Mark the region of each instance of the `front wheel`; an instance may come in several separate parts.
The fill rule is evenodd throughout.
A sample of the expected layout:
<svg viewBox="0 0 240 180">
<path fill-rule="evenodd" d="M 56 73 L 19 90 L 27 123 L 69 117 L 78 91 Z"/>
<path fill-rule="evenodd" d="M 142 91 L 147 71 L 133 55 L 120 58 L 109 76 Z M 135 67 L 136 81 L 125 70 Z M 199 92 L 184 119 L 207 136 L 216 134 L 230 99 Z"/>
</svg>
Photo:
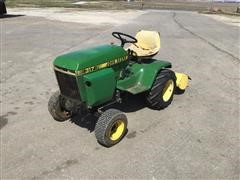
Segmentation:
<svg viewBox="0 0 240 180">
<path fill-rule="evenodd" d="M 114 109 L 109 109 L 102 113 L 97 122 L 95 128 L 95 136 L 99 143 L 107 147 L 110 147 L 116 144 L 121 141 L 121 140 L 126 133 L 127 129 L 127 118 L 125 114 L 118 110 Z"/>
<path fill-rule="evenodd" d="M 155 109 L 162 109 L 166 108 L 169 104 L 171 104 L 176 85 L 176 79 L 175 75 L 173 71 L 166 69 L 164 69 L 160 71 L 160 72 L 156 77 L 151 89 L 150 90 L 147 94 L 146 97 L 147 102 L 150 108 Z"/>
<path fill-rule="evenodd" d="M 48 104 L 48 108 L 49 112 L 55 120 L 59 121 L 63 121 L 68 120 L 71 116 L 71 112 L 64 110 L 64 109 L 61 105 L 61 96 L 59 91 L 55 92 L 50 98 Z"/>
</svg>

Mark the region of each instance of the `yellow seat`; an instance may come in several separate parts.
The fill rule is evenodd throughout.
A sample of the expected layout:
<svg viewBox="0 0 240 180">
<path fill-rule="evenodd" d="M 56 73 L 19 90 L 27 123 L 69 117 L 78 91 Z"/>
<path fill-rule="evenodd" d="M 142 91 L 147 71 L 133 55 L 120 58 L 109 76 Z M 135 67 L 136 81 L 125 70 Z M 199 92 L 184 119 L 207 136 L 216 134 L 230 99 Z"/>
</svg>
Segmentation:
<svg viewBox="0 0 240 180">
<path fill-rule="evenodd" d="M 147 57 L 155 55 L 159 52 L 161 46 L 160 43 L 160 33 L 156 31 L 150 31 L 142 30 L 138 32 L 135 37 L 138 41 L 137 43 L 131 45 L 128 49 L 129 49 L 135 52 L 137 56 L 142 57 Z"/>
</svg>

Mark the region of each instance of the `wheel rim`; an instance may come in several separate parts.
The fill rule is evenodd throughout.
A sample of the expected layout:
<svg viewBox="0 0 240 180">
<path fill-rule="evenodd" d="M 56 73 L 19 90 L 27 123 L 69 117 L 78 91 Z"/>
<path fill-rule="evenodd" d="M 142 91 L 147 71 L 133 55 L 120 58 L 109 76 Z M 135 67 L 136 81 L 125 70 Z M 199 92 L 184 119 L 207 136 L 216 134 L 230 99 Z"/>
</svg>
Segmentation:
<svg viewBox="0 0 240 180">
<path fill-rule="evenodd" d="M 174 85 L 174 84 L 173 80 L 168 80 L 167 83 L 166 83 L 162 93 L 162 97 L 164 102 L 167 102 L 171 97 L 173 93 Z"/>
<path fill-rule="evenodd" d="M 109 136 L 112 141 L 115 141 L 119 139 L 123 133 L 124 131 L 125 125 L 123 121 L 121 120 L 117 120 L 112 126 L 110 130 L 110 134 Z"/>
</svg>

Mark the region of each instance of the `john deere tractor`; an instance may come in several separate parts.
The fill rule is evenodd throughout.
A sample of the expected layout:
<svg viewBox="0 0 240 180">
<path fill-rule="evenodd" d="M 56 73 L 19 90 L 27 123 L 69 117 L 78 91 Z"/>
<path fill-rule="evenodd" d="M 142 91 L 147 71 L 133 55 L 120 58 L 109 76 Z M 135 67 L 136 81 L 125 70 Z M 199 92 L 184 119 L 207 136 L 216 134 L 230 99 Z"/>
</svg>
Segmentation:
<svg viewBox="0 0 240 180">
<path fill-rule="evenodd" d="M 107 147 L 113 146 L 123 138 L 127 131 L 127 118 L 125 114 L 118 109 L 107 108 L 109 104 L 116 103 L 121 103 L 123 95 L 127 93 L 134 95 L 141 93 L 145 94 L 146 105 L 153 109 L 159 110 L 165 108 L 171 103 L 175 92 L 184 92 L 188 84 L 188 75 L 174 72 L 169 68 L 173 65 L 169 62 L 152 58 L 160 51 L 160 33 L 153 31 L 146 31 L 142 30 L 137 33 L 135 37 L 119 32 L 113 32 L 112 35 L 121 41 L 120 45 L 116 45 L 112 44 L 99 46 L 88 49 L 81 50 L 62 55 L 56 58 L 53 63 L 56 76 L 60 90 L 52 95 L 49 101 L 48 106 L 49 111 L 53 118 L 58 121 L 65 121 L 82 112 L 92 113 L 99 116 L 95 126 L 95 136 L 99 143 Z M 131 44 L 126 49 L 125 44 Z"/>
</svg>

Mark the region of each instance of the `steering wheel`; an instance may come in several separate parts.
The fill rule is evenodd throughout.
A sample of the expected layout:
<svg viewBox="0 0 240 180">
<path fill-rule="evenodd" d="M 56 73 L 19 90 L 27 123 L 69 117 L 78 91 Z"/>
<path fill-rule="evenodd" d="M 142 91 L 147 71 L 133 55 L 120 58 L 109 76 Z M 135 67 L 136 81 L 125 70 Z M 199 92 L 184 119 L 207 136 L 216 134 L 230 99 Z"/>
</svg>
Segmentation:
<svg viewBox="0 0 240 180">
<path fill-rule="evenodd" d="M 134 37 L 130 35 L 119 32 L 114 32 L 112 33 L 113 37 L 114 37 L 120 40 L 121 42 L 121 47 L 122 47 L 127 43 L 137 43 L 137 39 Z"/>
</svg>

